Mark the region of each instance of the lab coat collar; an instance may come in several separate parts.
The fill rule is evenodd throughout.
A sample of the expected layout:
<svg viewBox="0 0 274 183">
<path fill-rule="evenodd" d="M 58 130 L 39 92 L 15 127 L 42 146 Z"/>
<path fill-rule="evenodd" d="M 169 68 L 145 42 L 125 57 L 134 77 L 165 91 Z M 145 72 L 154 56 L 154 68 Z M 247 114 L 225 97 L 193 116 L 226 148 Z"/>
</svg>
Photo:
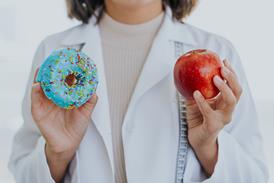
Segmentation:
<svg viewBox="0 0 274 183">
<path fill-rule="evenodd" d="M 128 132 L 132 131 L 134 127 L 134 123 L 130 122 L 133 120 L 131 118 L 134 111 L 136 105 L 143 95 L 159 82 L 172 73 L 175 62 L 176 62 L 175 53 L 176 50 L 174 46 L 174 42 L 178 42 L 186 44 L 196 44 L 194 39 L 188 35 L 192 35 L 188 31 L 187 27 L 181 22 L 179 22 L 173 19 L 171 10 L 169 7 L 165 7 L 165 14 L 164 19 L 158 33 L 157 34 L 152 45 L 146 61 L 144 65 L 136 85 L 125 115 L 123 123 L 123 133 L 124 147 L 127 143 L 127 136 Z"/>
<path fill-rule="evenodd" d="M 189 44 L 195 44 L 195 40 L 191 37 L 189 35 L 187 27 L 182 23 L 174 20 L 170 8 L 166 7 L 165 10 L 165 15 L 161 27 L 154 40 L 149 54 L 141 72 L 124 118 L 122 131 L 124 147 L 127 145 L 127 136 L 134 126 L 134 125 L 131 121 L 132 114 L 137 103 L 147 91 L 148 91 L 155 85 L 171 73 L 176 60 L 174 57 L 174 41 Z M 113 173 L 114 171 L 113 150 L 111 132 L 111 125 L 107 90 L 104 67 L 101 42 L 99 28 L 96 23 L 96 19 L 94 16 L 90 19 L 88 24 L 83 24 L 71 30 L 64 40 L 60 43 L 67 46 L 80 45 L 84 45 L 82 51 L 88 55 L 96 63 L 98 70 L 98 75 L 99 83 L 96 92 L 99 98 L 92 115 L 92 119 L 105 144 L 111 164 Z"/>
<path fill-rule="evenodd" d="M 170 7 L 169 6 L 165 6 L 165 24 L 169 24 L 169 30 L 167 39 L 184 43 L 192 45 L 196 45 L 196 41 L 194 37 L 190 36 L 191 35 L 186 23 L 176 21 L 172 16 L 172 11 Z M 90 34 L 92 29 L 98 29 L 97 21 L 95 16 L 92 16 L 89 20 L 89 24 L 82 24 L 70 32 L 70 34 L 64 38 L 61 42 L 62 45 L 78 45 L 83 44 L 86 42 L 86 38 L 89 37 L 95 37 L 99 35 Z M 96 16 L 99 16 L 99 11 L 98 9 L 95 13 Z"/>
</svg>

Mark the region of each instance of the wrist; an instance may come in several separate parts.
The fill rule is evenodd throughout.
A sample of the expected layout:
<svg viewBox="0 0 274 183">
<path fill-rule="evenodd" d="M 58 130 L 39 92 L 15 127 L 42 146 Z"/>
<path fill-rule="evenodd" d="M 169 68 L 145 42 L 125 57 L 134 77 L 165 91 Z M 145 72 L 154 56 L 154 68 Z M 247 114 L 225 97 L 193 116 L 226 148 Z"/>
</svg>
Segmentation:
<svg viewBox="0 0 274 183">
<path fill-rule="evenodd" d="M 218 144 L 216 139 L 215 141 L 211 141 L 203 144 L 201 144 L 198 146 L 194 146 L 193 148 L 196 153 L 205 155 L 207 157 L 213 154 L 215 153 L 213 152 L 216 152 L 218 148 Z"/>
<path fill-rule="evenodd" d="M 197 136 L 196 134 L 193 138 L 190 133 L 188 137 L 189 141 L 189 142 L 193 149 L 201 151 L 205 151 L 209 149 L 215 145 L 216 145 L 217 141 L 217 135 L 214 135 L 216 134 L 210 136 L 206 134 L 202 134 L 201 132 L 202 135 Z"/>
<path fill-rule="evenodd" d="M 195 153 L 199 160 L 201 164 L 208 176 L 210 176 L 213 174 L 215 166 L 217 162 L 218 156 L 218 147 L 217 138 L 216 140 L 211 142 L 205 143 L 204 144 L 199 146 L 193 147 Z"/>
<path fill-rule="evenodd" d="M 66 162 L 68 163 L 73 157 L 76 151 L 77 150 L 70 149 L 72 150 L 61 151 L 57 151 L 53 149 L 47 144 L 45 146 L 45 153 L 48 161 L 55 162 L 61 162 L 66 163 Z"/>
<path fill-rule="evenodd" d="M 66 173 L 67 167 L 68 169 L 69 164 L 73 157 L 75 153 L 75 152 L 72 151 L 58 152 L 53 151 L 46 143 L 45 148 L 45 152 L 47 161 L 52 177 L 56 183 L 62 182 L 63 179 Z"/>
</svg>

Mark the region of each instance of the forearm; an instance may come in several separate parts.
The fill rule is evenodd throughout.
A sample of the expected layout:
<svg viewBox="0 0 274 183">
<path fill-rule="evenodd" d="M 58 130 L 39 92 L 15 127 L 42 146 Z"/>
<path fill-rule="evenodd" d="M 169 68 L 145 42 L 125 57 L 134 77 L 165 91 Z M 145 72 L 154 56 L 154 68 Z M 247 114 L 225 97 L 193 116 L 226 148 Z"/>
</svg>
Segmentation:
<svg viewBox="0 0 274 183">
<path fill-rule="evenodd" d="M 45 150 L 47 161 L 50 171 L 52 177 L 55 181 L 57 183 L 63 182 L 62 181 L 66 173 L 69 163 L 72 159 L 74 155 L 74 153 L 73 151 L 61 153 L 57 153 L 53 152 L 46 144 L 45 149 Z"/>
<path fill-rule="evenodd" d="M 194 146 L 193 148 L 197 157 L 199 160 L 207 175 L 210 176 L 213 174 L 215 166 L 217 162 L 218 156 L 218 145 L 217 140 L 213 142 L 208 144 L 201 145 L 196 147 Z"/>
</svg>

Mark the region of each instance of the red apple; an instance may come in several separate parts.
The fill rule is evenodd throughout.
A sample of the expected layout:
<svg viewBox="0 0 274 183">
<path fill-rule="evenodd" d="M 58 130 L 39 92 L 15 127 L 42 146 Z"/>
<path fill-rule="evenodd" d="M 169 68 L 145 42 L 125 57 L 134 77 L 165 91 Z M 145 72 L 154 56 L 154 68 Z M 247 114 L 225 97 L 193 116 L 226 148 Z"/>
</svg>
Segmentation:
<svg viewBox="0 0 274 183">
<path fill-rule="evenodd" d="M 213 76 L 218 75 L 221 77 L 220 69 L 222 65 L 222 63 L 218 55 L 211 51 L 204 49 L 200 49 L 198 50 L 194 50 L 187 53 L 181 56 L 177 61 L 174 68 L 174 81 L 177 89 L 180 93 L 183 96 L 187 99 L 193 99 L 193 92 L 198 89 L 206 99 L 212 98 L 216 96 L 219 92 L 219 91 L 213 82 Z"/>
</svg>

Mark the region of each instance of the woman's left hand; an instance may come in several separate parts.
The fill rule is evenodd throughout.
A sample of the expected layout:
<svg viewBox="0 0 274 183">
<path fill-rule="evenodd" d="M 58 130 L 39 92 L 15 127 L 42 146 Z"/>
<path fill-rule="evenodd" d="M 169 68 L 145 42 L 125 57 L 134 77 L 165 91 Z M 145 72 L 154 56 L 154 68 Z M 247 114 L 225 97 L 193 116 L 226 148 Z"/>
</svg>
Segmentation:
<svg viewBox="0 0 274 183">
<path fill-rule="evenodd" d="M 223 127 L 230 122 L 232 118 L 232 114 L 237 103 L 238 102 L 242 92 L 242 89 L 239 83 L 236 75 L 234 71 L 227 60 L 225 60 L 224 65 L 221 69 L 221 74 L 224 80 L 222 80 L 219 76 L 215 76 L 213 80 L 215 85 L 220 91 L 219 95 L 213 99 L 206 100 L 199 91 L 195 91 L 193 95 L 195 101 L 186 101 L 187 111 L 188 135 L 188 139 L 191 146 L 195 152 L 206 173 L 210 176 L 213 173 L 218 156 L 218 149 L 217 138 L 218 134 Z"/>
</svg>

